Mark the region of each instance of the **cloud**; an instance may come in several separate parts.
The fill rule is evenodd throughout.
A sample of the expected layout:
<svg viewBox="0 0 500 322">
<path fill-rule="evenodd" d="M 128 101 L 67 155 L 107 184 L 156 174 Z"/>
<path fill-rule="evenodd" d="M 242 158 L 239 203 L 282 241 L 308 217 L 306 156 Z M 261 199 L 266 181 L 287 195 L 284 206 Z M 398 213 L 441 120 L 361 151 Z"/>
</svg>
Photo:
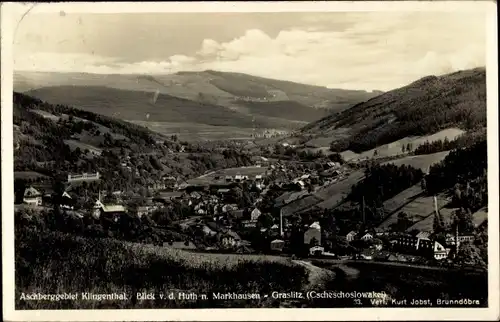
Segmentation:
<svg viewBox="0 0 500 322">
<path fill-rule="evenodd" d="M 14 67 L 19 70 L 79 71 L 101 73 L 159 73 L 183 71 L 198 71 L 207 69 L 248 73 L 254 75 L 338 88 L 388 90 L 405 85 L 427 75 L 437 75 L 459 70 L 485 65 L 485 16 L 481 15 L 454 13 L 431 14 L 427 13 L 383 13 L 367 14 L 350 14 L 335 23 L 343 28 L 298 27 L 281 31 L 273 38 L 264 31 L 256 28 L 247 30 L 244 34 L 230 41 L 222 42 L 209 38 L 202 40 L 198 51 L 190 55 L 174 55 L 163 61 L 146 61 L 131 63 L 121 63 L 119 58 L 109 58 L 92 55 L 36 53 L 25 56 L 20 54 Z M 327 16 L 320 16 L 314 21 L 327 22 Z"/>
</svg>

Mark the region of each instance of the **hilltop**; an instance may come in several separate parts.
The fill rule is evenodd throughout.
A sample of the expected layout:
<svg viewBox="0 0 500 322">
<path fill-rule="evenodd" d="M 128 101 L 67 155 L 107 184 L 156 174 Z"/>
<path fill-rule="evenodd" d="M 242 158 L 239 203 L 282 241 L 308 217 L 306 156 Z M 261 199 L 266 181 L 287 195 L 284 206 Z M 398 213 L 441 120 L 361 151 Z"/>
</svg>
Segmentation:
<svg viewBox="0 0 500 322">
<path fill-rule="evenodd" d="M 316 141 L 330 141 L 334 151 L 352 151 L 358 153 L 365 151 L 406 138 L 422 136 L 436 133 L 444 129 L 456 127 L 466 131 L 486 126 L 486 72 L 484 67 L 461 71 L 441 76 L 427 76 L 406 86 L 384 93 L 352 107 L 337 114 L 333 114 L 309 124 L 300 131 Z"/>
<path fill-rule="evenodd" d="M 235 132 L 228 126 L 246 129 L 278 129 L 293 130 L 333 113 L 337 113 L 355 104 L 375 96 L 376 94 L 363 91 L 332 89 L 264 78 L 243 74 L 211 71 L 183 72 L 165 75 L 105 75 L 78 73 L 16 72 L 14 79 L 14 86 L 16 90 L 55 104 L 63 104 L 135 122 L 149 122 L 144 124 L 149 127 L 151 121 L 151 128 L 166 133 L 172 125 L 182 123 L 183 127 L 210 126 L 217 126 L 230 132 Z"/>
</svg>

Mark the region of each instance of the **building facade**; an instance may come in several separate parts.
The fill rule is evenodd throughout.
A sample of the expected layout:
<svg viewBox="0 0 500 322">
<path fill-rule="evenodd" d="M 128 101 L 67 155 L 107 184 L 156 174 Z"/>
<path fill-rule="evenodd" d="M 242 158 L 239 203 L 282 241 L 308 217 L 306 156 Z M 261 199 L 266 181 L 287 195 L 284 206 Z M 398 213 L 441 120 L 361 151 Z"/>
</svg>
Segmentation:
<svg viewBox="0 0 500 322">
<path fill-rule="evenodd" d="M 311 224 L 304 234 L 304 244 L 309 245 L 313 242 L 315 241 L 317 245 L 321 245 L 321 228 L 318 222 L 313 222 L 315 223 Z"/>
</svg>

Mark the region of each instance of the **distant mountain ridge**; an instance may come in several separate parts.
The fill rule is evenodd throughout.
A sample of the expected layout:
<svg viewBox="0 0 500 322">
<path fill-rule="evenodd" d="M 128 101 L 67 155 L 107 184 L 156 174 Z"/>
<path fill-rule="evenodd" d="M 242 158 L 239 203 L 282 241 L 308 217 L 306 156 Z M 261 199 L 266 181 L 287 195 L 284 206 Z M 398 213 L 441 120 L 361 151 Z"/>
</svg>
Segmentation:
<svg viewBox="0 0 500 322">
<path fill-rule="evenodd" d="M 424 77 L 406 86 L 384 93 L 352 107 L 337 114 L 333 114 L 311 123 L 301 129 L 301 134 L 319 137 L 332 137 L 332 149 L 339 151 L 351 150 L 357 152 L 366 151 L 381 145 L 390 143 L 405 137 L 432 134 L 449 127 L 457 127 L 467 130 L 486 126 L 486 71 L 484 67 L 460 71 L 440 76 L 430 76 Z"/>
<path fill-rule="evenodd" d="M 364 91 L 333 89 L 323 87 L 270 79 L 238 73 L 219 72 L 210 70 L 199 72 L 183 72 L 165 75 L 124 75 L 114 74 L 106 75 L 79 73 L 16 72 L 14 76 L 14 89 L 55 104 L 65 104 L 96 112 L 114 116 L 118 113 L 131 120 L 144 121 L 146 113 L 150 114 L 150 121 L 185 122 L 223 126 L 229 124 L 240 127 L 258 127 L 295 129 L 306 123 L 314 121 L 333 113 L 338 113 L 355 104 L 373 97 L 378 94 Z M 157 93 L 158 101 L 151 105 L 153 93 Z"/>
</svg>

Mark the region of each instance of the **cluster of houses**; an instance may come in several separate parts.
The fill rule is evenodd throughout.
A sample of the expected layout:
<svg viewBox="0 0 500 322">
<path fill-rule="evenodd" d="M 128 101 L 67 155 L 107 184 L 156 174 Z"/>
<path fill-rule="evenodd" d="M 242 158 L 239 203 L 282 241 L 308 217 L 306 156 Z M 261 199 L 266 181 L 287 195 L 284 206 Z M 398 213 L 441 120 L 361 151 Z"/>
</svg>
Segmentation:
<svg viewBox="0 0 500 322">
<path fill-rule="evenodd" d="M 290 215 L 296 213 L 300 214 L 302 209 L 307 209 L 318 202 L 310 190 L 312 186 L 319 187 L 315 179 L 323 175 L 327 176 L 329 181 L 336 180 L 344 175 L 342 165 L 331 161 L 327 166 L 326 174 L 315 171 L 303 172 L 295 172 L 295 177 L 290 179 L 289 172 L 283 164 L 270 164 L 268 168 L 271 174 L 284 173 L 288 179 L 282 177 L 273 180 L 272 184 L 283 187 L 290 185 L 296 186 L 290 191 L 284 193 L 275 200 L 274 208 L 280 209 L 279 218 L 273 218 L 274 222 L 270 226 L 264 227 L 259 224 L 259 219 L 263 214 L 259 205 L 269 191 L 269 187 L 264 183 L 269 171 L 251 175 L 213 175 L 214 179 L 228 183 L 226 186 L 211 185 L 210 181 L 206 181 L 199 185 L 200 189 L 188 184 L 177 184 L 179 178 L 167 177 L 161 178 L 161 182 L 150 184 L 147 188 L 155 193 L 150 197 L 142 199 L 142 203 L 131 208 L 126 206 L 123 200 L 128 201 L 119 191 L 112 193 L 118 201 L 113 203 L 105 203 L 100 194 L 89 213 L 96 219 L 104 216 L 117 220 L 125 213 L 135 213 L 139 218 L 151 215 L 153 212 L 174 202 L 178 202 L 190 208 L 192 217 L 185 219 L 181 226 L 198 228 L 205 236 L 217 236 L 219 248 L 234 249 L 249 245 L 237 235 L 257 230 L 270 241 L 269 249 L 274 252 L 282 252 L 289 244 L 292 232 L 291 225 L 287 220 Z M 366 231 L 351 231 L 345 235 L 346 244 L 353 244 L 361 240 L 369 246 L 358 255 L 365 259 L 374 259 L 377 252 L 385 251 L 389 260 L 404 260 L 404 255 L 419 256 L 440 260 L 448 258 L 462 243 L 473 241 L 474 235 L 448 235 L 445 242 L 435 240 L 431 233 L 421 232 L 416 235 L 396 235 L 376 229 Z M 80 197 L 72 193 L 70 188 L 83 182 L 100 180 L 100 173 L 68 175 L 68 188 L 60 197 L 60 207 L 70 212 L 78 213 L 80 217 L 85 214 L 79 210 L 75 210 L 76 199 Z M 309 255 L 333 255 L 325 251 L 319 221 L 298 229 L 303 236 L 303 246 L 308 249 Z M 232 185 L 246 181 L 256 189 L 258 197 L 250 208 L 240 209 L 230 197 Z M 30 186 L 24 191 L 23 202 L 27 206 L 42 207 L 46 198 L 51 196 L 50 189 L 40 189 Z M 381 238 L 391 240 L 389 244 L 379 242 Z"/>
<path fill-rule="evenodd" d="M 428 259 L 442 260 L 450 258 L 452 255 L 457 253 L 461 244 L 474 241 L 474 235 L 470 234 L 459 234 L 457 229 L 456 234 L 446 234 L 446 242 L 438 241 L 432 232 L 424 231 L 417 232 L 416 234 L 403 233 L 392 233 L 378 229 L 375 229 L 370 232 L 366 231 L 362 232 L 350 231 L 345 237 L 347 243 L 352 244 L 358 241 L 363 241 L 371 244 L 369 248 L 358 254 L 358 258 L 371 260 L 376 257 L 381 258 L 377 255 L 383 255 L 385 260 L 396 261 L 405 261 L 412 260 L 416 257 Z M 382 252 L 384 245 L 381 241 L 381 237 L 389 241 L 390 246 Z"/>
</svg>

